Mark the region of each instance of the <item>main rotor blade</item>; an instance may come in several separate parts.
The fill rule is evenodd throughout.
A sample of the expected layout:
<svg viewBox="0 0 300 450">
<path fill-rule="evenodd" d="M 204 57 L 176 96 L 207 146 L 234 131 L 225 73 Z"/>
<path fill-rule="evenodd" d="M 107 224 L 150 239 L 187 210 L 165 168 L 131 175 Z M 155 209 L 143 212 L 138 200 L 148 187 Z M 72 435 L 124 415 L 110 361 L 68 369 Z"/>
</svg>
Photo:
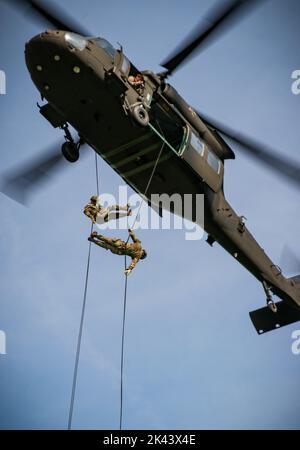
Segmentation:
<svg viewBox="0 0 300 450">
<path fill-rule="evenodd" d="M 13 4 L 22 4 L 31 6 L 28 11 L 33 19 L 40 18 L 45 20 L 52 25 L 55 29 L 67 31 L 72 31 L 84 36 L 90 36 L 91 34 L 80 24 L 72 18 L 62 9 L 57 5 L 49 5 L 45 6 L 40 2 L 33 0 L 14 0 Z"/>
<path fill-rule="evenodd" d="M 213 7 L 206 16 L 198 25 L 191 34 L 177 49 L 168 59 L 164 60 L 161 65 L 168 70 L 168 75 L 172 73 L 181 66 L 186 59 L 197 49 L 207 43 L 209 37 L 211 42 L 213 37 L 215 38 L 217 34 L 225 31 L 235 21 L 240 18 L 242 13 L 246 11 L 245 7 L 247 4 L 247 9 L 256 5 L 259 0 L 231 0 L 222 5 L 218 4 Z"/>
<path fill-rule="evenodd" d="M 31 193 L 43 183 L 47 181 L 49 177 L 55 174 L 58 170 L 67 166 L 68 164 L 60 151 L 60 144 L 57 144 L 46 151 L 44 155 L 37 157 L 32 161 L 23 165 L 4 175 L 0 183 L 0 188 L 1 192 L 20 203 L 26 205 Z"/>
<path fill-rule="evenodd" d="M 199 115 L 207 125 L 215 129 L 240 145 L 240 151 L 245 152 L 245 153 L 263 163 L 274 171 L 283 176 L 289 181 L 294 183 L 300 189 L 300 163 L 275 153 L 270 147 L 260 143 L 255 140 L 235 131 L 229 127 L 218 122 L 201 113 Z"/>
</svg>

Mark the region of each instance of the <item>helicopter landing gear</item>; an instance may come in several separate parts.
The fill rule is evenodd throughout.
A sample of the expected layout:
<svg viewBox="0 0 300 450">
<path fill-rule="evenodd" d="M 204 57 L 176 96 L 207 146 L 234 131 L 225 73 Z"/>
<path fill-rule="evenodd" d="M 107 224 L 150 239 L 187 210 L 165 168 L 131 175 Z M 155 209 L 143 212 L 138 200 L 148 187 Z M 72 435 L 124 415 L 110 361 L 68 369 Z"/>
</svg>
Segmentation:
<svg viewBox="0 0 300 450">
<path fill-rule="evenodd" d="M 149 121 L 149 116 L 147 111 L 142 104 L 137 104 L 131 108 L 131 114 L 135 122 L 139 125 L 144 127 L 148 125 Z"/>
<path fill-rule="evenodd" d="M 277 313 L 277 306 L 274 301 L 272 296 L 272 292 L 270 286 L 264 281 L 263 280 L 263 285 L 267 298 L 267 306 L 273 313 Z"/>
<path fill-rule="evenodd" d="M 63 155 L 67 161 L 72 163 L 76 162 L 79 158 L 79 151 L 80 147 L 83 143 L 83 139 L 81 137 L 78 142 L 75 142 L 68 128 L 68 124 L 64 124 L 62 127 L 65 133 L 65 137 L 66 141 L 62 144 L 61 150 Z"/>
<path fill-rule="evenodd" d="M 64 156 L 67 161 L 72 163 L 77 161 L 79 158 L 79 150 L 77 144 L 74 142 L 69 142 L 67 141 L 63 143 L 61 148 L 63 156 Z"/>
<path fill-rule="evenodd" d="M 274 313 L 277 313 L 277 306 L 273 300 L 269 300 L 271 301 L 268 301 L 267 305 L 270 310 Z"/>
</svg>

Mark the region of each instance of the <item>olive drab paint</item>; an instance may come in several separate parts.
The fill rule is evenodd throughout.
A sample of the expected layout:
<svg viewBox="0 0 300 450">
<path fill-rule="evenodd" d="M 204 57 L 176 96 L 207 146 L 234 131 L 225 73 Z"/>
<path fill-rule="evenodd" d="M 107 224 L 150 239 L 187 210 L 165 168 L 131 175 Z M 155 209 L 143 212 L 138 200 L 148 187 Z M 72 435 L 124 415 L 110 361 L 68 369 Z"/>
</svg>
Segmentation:
<svg viewBox="0 0 300 450">
<path fill-rule="evenodd" d="M 132 64 L 125 64 L 127 73 L 123 72 L 125 54 L 121 50 L 117 51 L 103 38 L 91 39 L 65 32 L 49 30 L 34 37 L 26 44 L 25 55 L 27 66 L 34 83 L 48 103 L 48 111 L 44 116 L 50 120 L 54 115 L 51 111 L 58 111 L 64 122 L 72 125 L 83 139 L 137 192 L 143 193 L 154 166 L 156 171 L 146 196 L 151 203 L 151 194 L 167 194 L 171 196 L 175 193 L 183 197 L 185 193 L 195 194 L 204 194 L 204 228 L 209 236 L 209 243 L 218 242 L 240 263 L 263 284 L 267 300 L 273 306 L 272 293 L 300 310 L 300 293 L 299 284 L 284 277 L 277 265 L 269 258 L 242 221 L 242 217 L 236 213 L 225 198 L 223 187 L 225 160 L 235 158 L 234 152 L 215 130 L 211 129 L 170 84 L 149 70 L 141 72 L 143 91 L 130 82 L 131 75 L 138 70 Z M 258 332 L 272 329 L 277 325 L 266 320 L 264 309 L 250 317 Z M 284 317 L 282 321 L 278 320 L 280 325 L 287 324 L 286 309 L 280 308 Z M 156 157 L 163 145 L 163 150 L 156 168 Z M 93 220 L 95 211 L 86 211 Z M 292 319 L 299 320 L 298 309 Z M 59 61 L 55 61 L 55 54 L 60 55 Z M 263 321 L 267 326 L 257 325 Z M 196 203 L 191 210 L 196 211 Z"/>
<path fill-rule="evenodd" d="M 151 194 L 181 195 L 192 194 L 194 200 L 192 215 L 196 208 L 197 194 L 204 195 L 204 228 L 208 235 L 208 242 L 210 246 L 216 241 L 255 277 L 262 285 L 267 306 L 251 313 L 251 319 L 259 334 L 300 320 L 300 277 L 286 278 L 278 267 L 268 256 L 251 233 L 240 215 L 235 212 L 225 197 L 224 184 L 226 160 L 235 158 L 235 154 L 216 129 L 245 147 L 254 156 L 299 185 L 298 171 L 289 170 L 288 162 L 280 160 L 280 164 L 275 165 L 268 152 L 261 146 L 221 126 L 215 125 L 202 114 L 198 114 L 166 80 L 195 50 L 199 48 L 221 23 L 233 14 L 237 14 L 255 2 L 231 2 L 226 7 L 213 10 L 208 28 L 199 30 L 198 34 L 185 43 L 166 61 L 161 64 L 166 70 L 157 74 L 149 70 L 139 71 L 125 55 L 122 48 L 116 49 L 104 38 L 94 38 L 77 26 L 77 33 L 58 30 L 48 30 L 32 38 L 25 46 L 25 59 L 32 80 L 46 103 L 40 107 L 40 112 L 53 126 L 63 128 L 68 146 L 64 154 L 68 160 L 75 161 L 79 156 L 73 152 L 85 142 L 108 163 L 132 189 L 141 194 L 147 191 L 145 196 L 151 205 Z M 32 2 L 32 6 L 56 27 L 59 22 L 67 31 L 71 29 L 43 7 Z M 293 75 L 292 89 L 297 95 L 300 88 L 299 74 L 297 70 Z M 79 138 L 78 143 L 74 142 L 68 128 L 68 123 L 77 131 Z M 276 295 L 283 300 L 275 305 L 272 294 Z M 146 188 L 151 175 L 151 184 Z M 186 210 L 183 205 L 183 219 Z M 160 157 L 156 163 L 158 153 Z"/>
</svg>

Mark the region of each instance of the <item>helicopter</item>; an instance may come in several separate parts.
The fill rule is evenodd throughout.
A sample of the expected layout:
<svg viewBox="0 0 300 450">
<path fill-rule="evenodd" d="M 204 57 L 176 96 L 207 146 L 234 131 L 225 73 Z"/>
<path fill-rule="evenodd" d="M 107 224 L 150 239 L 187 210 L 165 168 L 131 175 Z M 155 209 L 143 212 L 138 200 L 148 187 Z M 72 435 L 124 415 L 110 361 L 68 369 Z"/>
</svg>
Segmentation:
<svg viewBox="0 0 300 450">
<path fill-rule="evenodd" d="M 59 155 L 56 150 L 41 157 L 28 167 L 9 176 L 2 187 L 2 191 L 13 196 L 19 190 L 23 194 L 48 171 L 54 171 L 62 157 L 71 163 L 78 161 L 81 148 L 87 144 L 111 166 L 129 186 L 148 200 L 150 206 L 162 214 L 165 208 L 176 214 L 171 205 L 153 204 L 151 200 L 153 194 L 192 194 L 195 203 L 199 193 L 204 195 L 204 228 L 207 233 L 207 243 L 212 246 L 216 241 L 254 276 L 262 285 L 267 305 L 249 314 L 258 335 L 300 320 L 300 275 L 286 278 L 279 267 L 268 256 L 247 228 L 244 217 L 237 214 L 226 199 L 224 191 L 225 160 L 235 159 L 235 153 L 223 137 L 227 137 L 239 144 L 250 154 L 299 186 L 300 180 L 300 166 L 274 154 L 271 150 L 217 122 L 192 108 L 167 80 L 171 75 L 223 27 L 228 26 L 259 1 L 232 0 L 221 7 L 211 9 L 205 26 L 201 26 L 188 41 L 178 47 L 173 54 L 161 64 L 164 70 L 158 74 L 148 70 L 140 71 L 125 54 L 122 47 L 116 48 L 104 38 L 90 36 L 89 32 L 56 9 L 42 6 L 36 1 L 18 0 L 27 4 L 54 27 L 33 37 L 25 46 L 25 58 L 27 67 L 33 82 L 40 93 L 44 105 L 38 105 L 39 112 L 53 127 L 63 130 L 65 139 Z M 155 166 L 155 173 L 146 194 L 144 188 Z M 74 140 L 69 125 L 78 132 L 78 138 Z M 275 303 L 273 295 L 278 296 L 281 300 Z M 195 220 L 193 216 L 183 216 L 188 219 Z"/>
</svg>

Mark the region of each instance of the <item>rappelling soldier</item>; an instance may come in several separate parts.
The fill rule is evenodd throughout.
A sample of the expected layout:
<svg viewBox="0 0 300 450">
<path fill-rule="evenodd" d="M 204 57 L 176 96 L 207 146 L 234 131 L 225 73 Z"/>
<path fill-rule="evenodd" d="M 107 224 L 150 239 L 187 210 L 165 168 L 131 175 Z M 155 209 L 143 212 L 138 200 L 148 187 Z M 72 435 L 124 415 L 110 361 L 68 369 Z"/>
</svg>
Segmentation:
<svg viewBox="0 0 300 450">
<path fill-rule="evenodd" d="M 105 207 L 101 205 L 100 200 L 100 196 L 94 195 L 90 198 L 90 202 L 84 207 L 84 214 L 91 219 L 93 223 L 102 224 L 106 223 L 111 220 L 119 219 L 123 217 L 129 216 L 133 215 L 129 204 L 125 205 L 127 206 L 113 205 Z"/>
<path fill-rule="evenodd" d="M 139 261 L 147 257 L 147 252 L 142 248 L 141 241 L 137 238 L 132 230 L 128 228 L 129 235 L 133 242 L 129 243 L 117 238 L 112 238 L 106 237 L 97 233 L 96 231 L 92 232 L 88 240 L 103 248 L 110 251 L 115 254 L 120 255 L 126 255 L 132 258 L 131 263 L 125 271 L 126 277 L 132 271 Z"/>
</svg>

